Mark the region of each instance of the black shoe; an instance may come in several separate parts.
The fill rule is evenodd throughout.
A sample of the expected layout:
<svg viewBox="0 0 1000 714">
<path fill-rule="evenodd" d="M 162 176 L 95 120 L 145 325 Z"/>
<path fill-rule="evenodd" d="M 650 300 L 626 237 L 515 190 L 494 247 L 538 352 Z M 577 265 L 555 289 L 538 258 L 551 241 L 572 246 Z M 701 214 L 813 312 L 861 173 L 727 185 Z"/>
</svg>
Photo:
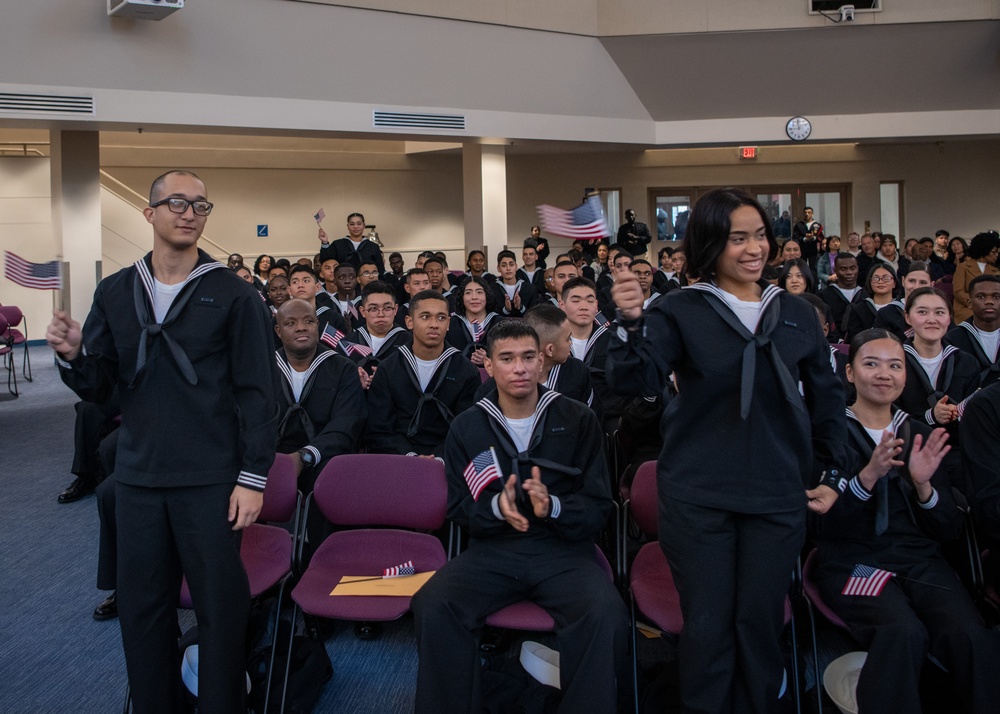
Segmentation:
<svg viewBox="0 0 1000 714">
<path fill-rule="evenodd" d="M 356 638 L 363 640 L 373 640 L 380 636 L 382 631 L 382 624 L 378 622 L 369 622 L 363 621 L 354 623 L 354 629 Z"/>
<path fill-rule="evenodd" d="M 108 597 L 97 606 L 93 613 L 93 618 L 98 621 L 104 621 L 118 617 L 117 596 L 117 592 L 113 591 Z"/>
<path fill-rule="evenodd" d="M 58 495 L 57 500 L 60 504 L 75 502 L 84 496 L 94 492 L 96 484 L 93 480 L 77 477 L 73 483 Z"/>
</svg>

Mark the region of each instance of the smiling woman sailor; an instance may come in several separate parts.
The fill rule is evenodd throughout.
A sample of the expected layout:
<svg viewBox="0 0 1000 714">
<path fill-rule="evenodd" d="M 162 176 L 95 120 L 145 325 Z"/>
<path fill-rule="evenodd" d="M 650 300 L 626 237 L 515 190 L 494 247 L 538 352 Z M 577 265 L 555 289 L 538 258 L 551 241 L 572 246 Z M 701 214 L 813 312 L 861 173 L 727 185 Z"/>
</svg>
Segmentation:
<svg viewBox="0 0 1000 714">
<path fill-rule="evenodd" d="M 807 507 L 823 513 L 836 499 L 845 438 L 843 388 L 830 366 L 829 349 L 813 309 L 807 302 L 761 280 L 762 270 L 778 249 L 768 219 L 755 199 L 739 189 L 719 189 L 706 194 L 692 210 L 684 247 L 689 272 L 696 281 L 686 289 L 671 292 L 642 315 L 642 293 L 634 277 L 625 272 L 616 280 L 612 295 L 622 323 L 608 353 L 608 382 L 624 395 L 660 395 L 674 371 L 680 394 L 669 402 L 662 422 L 664 445 L 657 467 L 660 505 L 660 541 L 679 591 L 684 621 L 679 656 L 683 711 L 773 711 L 784 679 L 780 637 L 784 621 L 783 605 L 795 562 L 804 539 Z M 826 469 L 825 485 L 815 485 L 813 455 Z"/>
</svg>

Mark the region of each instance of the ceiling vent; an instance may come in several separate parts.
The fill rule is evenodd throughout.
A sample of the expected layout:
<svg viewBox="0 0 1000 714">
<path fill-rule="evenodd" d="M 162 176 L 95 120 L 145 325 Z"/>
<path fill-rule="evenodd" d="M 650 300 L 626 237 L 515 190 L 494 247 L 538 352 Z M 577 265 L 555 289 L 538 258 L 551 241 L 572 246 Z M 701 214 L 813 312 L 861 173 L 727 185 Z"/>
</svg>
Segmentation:
<svg viewBox="0 0 1000 714">
<path fill-rule="evenodd" d="M 382 128 L 428 129 L 442 131 L 466 131 L 466 117 L 461 115 L 419 113 L 407 113 L 380 111 L 375 110 L 373 114 L 373 128 Z"/>
<path fill-rule="evenodd" d="M 25 115 L 87 115 L 92 116 L 94 112 L 94 97 L 86 96 L 52 95 L 16 93 L 0 93 L 0 113 L 4 114 Z"/>
</svg>

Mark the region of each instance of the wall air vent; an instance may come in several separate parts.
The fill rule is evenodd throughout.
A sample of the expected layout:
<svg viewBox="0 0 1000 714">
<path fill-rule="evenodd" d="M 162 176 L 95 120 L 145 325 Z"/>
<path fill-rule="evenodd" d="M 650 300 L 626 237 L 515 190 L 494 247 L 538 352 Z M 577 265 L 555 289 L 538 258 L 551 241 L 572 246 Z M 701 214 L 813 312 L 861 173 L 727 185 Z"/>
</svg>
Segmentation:
<svg viewBox="0 0 1000 714">
<path fill-rule="evenodd" d="M 94 102 L 93 97 L 87 96 L 52 95 L 16 93 L 0 93 L 0 114 L 29 115 L 94 115 Z"/>
<path fill-rule="evenodd" d="M 427 129 L 443 131 L 466 131 L 466 118 L 462 115 L 393 112 L 374 110 L 373 115 L 373 128 L 382 128 Z"/>
<path fill-rule="evenodd" d="M 854 8 L 854 12 L 859 13 L 881 12 L 883 10 L 882 5 L 882 0 L 808 0 L 808 14 L 828 14 L 837 15 L 841 8 L 847 6 Z"/>
</svg>

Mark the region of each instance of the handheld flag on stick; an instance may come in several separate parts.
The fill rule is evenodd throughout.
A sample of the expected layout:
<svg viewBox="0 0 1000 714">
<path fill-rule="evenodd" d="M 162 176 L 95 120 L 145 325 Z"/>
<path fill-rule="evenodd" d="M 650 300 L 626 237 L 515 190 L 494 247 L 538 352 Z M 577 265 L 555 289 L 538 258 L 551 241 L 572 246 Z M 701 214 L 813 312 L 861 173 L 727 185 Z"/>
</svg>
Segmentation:
<svg viewBox="0 0 1000 714">
<path fill-rule="evenodd" d="M 332 325 L 328 324 L 320 336 L 320 340 L 332 348 L 335 349 L 345 336 L 343 333 L 335 329 Z"/>
<path fill-rule="evenodd" d="M 593 195 L 586 198 L 580 206 L 570 210 L 565 210 L 549 205 L 540 205 L 536 207 L 541 228 L 548 233 L 573 240 L 595 241 L 610 235 L 602 204 L 598 195 Z"/>
<path fill-rule="evenodd" d="M 317 224 L 321 224 L 326 215 L 324 209 L 320 208 L 316 214 L 314 215 L 314 219 Z"/>
<path fill-rule="evenodd" d="M 10 280 L 23 287 L 35 289 L 50 290 L 60 290 L 62 286 L 61 279 L 60 265 L 58 261 L 53 261 L 46 263 L 37 264 L 23 259 L 9 251 L 5 251 L 5 276 Z"/>
<path fill-rule="evenodd" d="M 842 591 L 842 595 L 869 596 L 875 597 L 879 595 L 887 582 L 894 577 L 895 573 L 860 564 L 856 564 Z"/>
<path fill-rule="evenodd" d="M 384 578 L 407 576 L 415 574 L 415 568 L 411 559 L 405 563 L 385 569 L 383 575 Z"/>
<path fill-rule="evenodd" d="M 490 447 L 473 458 L 464 471 L 463 476 L 467 483 L 474 500 L 477 500 L 483 489 L 492 481 L 500 478 L 501 469 L 498 464 L 494 448 Z"/>
<path fill-rule="evenodd" d="M 372 349 L 366 345 L 350 342 L 346 340 L 342 340 L 340 344 L 348 354 L 352 356 L 356 354 L 364 356 L 372 356 Z"/>
</svg>

